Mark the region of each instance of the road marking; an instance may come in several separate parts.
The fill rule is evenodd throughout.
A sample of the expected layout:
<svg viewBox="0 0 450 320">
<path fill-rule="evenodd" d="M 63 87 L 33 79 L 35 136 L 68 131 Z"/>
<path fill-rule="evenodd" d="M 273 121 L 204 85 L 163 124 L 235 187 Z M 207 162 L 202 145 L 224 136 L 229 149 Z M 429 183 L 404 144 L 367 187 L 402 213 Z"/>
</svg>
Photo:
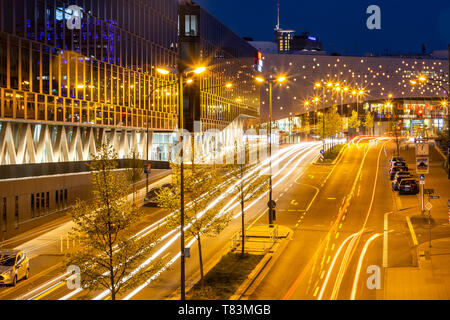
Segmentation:
<svg viewBox="0 0 450 320">
<path fill-rule="evenodd" d="M 336 198 L 327 198 L 327 200 L 336 200 Z"/>
<path fill-rule="evenodd" d="M 335 247 L 335 243 L 333 243 L 331 247 L 331 251 L 334 251 Z"/>
<path fill-rule="evenodd" d="M 343 224 L 341 222 L 338 228 L 341 229 L 342 229 Z"/>
<path fill-rule="evenodd" d="M 414 246 L 418 246 L 418 241 L 412 224 L 409 216 L 406 216 L 406 218 L 411 235 L 413 240 Z"/>
<path fill-rule="evenodd" d="M 335 238 L 337 239 L 339 236 L 339 232 L 337 232 Z"/>
<path fill-rule="evenodd" d="M 320 279 L 322 280 L 325 274 L 325 270 L 323 270 L 321 274 Z"/>
<path fill-rule="evenodd" d="M 384 215 L 384 230 L 383 249 L 383 267 L 386 268 L 388 267 L 388 216 L 393 213 L 391 212 L 389 212 Z"/>
<path fill-rule="evenodd" d="M 328 256 L 326 264 L 330 264 L 329 263 L 331 259 L 331 256 Z"/>
</svg>

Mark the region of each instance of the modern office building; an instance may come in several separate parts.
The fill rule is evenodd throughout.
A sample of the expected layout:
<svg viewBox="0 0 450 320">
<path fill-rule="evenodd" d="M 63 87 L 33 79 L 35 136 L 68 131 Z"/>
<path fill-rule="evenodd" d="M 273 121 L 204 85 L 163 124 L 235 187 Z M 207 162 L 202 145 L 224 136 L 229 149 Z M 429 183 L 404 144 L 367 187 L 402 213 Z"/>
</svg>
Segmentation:
<svg viewBox="0 0 450 320">
<path fill-rule="evenodd" d="M 243 126 L 243 118 L 256 119 L 260 112 L 259 90 L 253 82 L 254 63 L 261 70 L 262 58 L 255 49 L 207 12 L 189 1 L 169 0 L 0 0 L 0 240 L 57 217 L 60 211 L 77 198 L 89 198 L 89 175 L 85 164 L 101 143 L 108 142 L 112 144 L 122 162 L 134 149 L 143 160 L 154 160 L 153 169 L 162 161 L 170 160 L 172 146 L 177 136 L 172 132 L 178 128 L 178 94 L 174 75 L 164 76 L 155 71 L 158 66 L 176 67 L 179 62 L 208 64 L 208 72 L 184 90 L 185 128 L 194 129 L 194 123 L 200 123 L 200 131 L 211 129 L 224 130 L 224 140 Z M 226 82 L 232 82 L 233 88 L 224 87 Z"/>
<path fill-rule="evenodd" d="M 168 153 L 166 146 L 170 142 L 165 132 L 172 132 L 177 126 L 177 89 L 169 85 L 173 78 L 159 76 L 153 67 L 157 65 L 175 65 L 177 61 L 177 0 L 154 0 L 150 1 L 126 0 L 2 0 L 0 4 L 0 173 L 12 180 L 0 180 L 0 200 L 1 232 L 0 239 L 50 219 L 49 214 L 76 199 L 89 196 L 89 177 L 76 172 L 82 167 L 81 163 L 90 159 L 100 143 L 109 141 L 123 160 L 133 148 L 145 160 L 148 146 L 150 158 L 158 159 L 157 150 Z M 34 175 L 52 175 L 49 177 L 38 177 Z"/>
<path fill-rule="evenodd" d="M 260 55 L 258 59 L 258 50 L 201 7 L 190 1 L 186 1 L 179 6 L 179 33 L 180 59 L 182 63 L 188 66 L 202 65 L 207 66 L 208 70 L 191 84 L 185 87 L 184 100 L 184 108 L 185 128 L 191 132 L 205 131 L 211 129 L 223 130 L 234 121 L 242 117 L 255 119 L 259 116 L 260 96 L 259 88 L 253 79 L 254 75 L 262 60 Z M 195 129 L 196 123 L 201 127 Z M 230 87 L 225 86 L 228 82 Z"/>
</svg>

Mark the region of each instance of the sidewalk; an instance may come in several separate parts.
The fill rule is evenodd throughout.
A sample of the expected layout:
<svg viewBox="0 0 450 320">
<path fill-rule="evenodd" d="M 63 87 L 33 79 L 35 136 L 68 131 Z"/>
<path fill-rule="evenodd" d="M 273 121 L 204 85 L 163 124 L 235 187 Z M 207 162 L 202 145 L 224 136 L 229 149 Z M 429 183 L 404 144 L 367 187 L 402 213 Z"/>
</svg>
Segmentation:
<svg viewBox="0 0 450 320">
<path fill-rule="evenodd" d="M 395 208 L 398 214 L 397 218 L 392 217 L 391 223 L 403 224 L 408 231 L 409 245 L 412 251 L 412 266 L 389 267 L 385 269 L 385 277 L 384 300 L 450 300 L 450 228 L 447 202 L 450 197 L 450 182 L 445 171 L 442 167 L 442 157 L 435 148 L 430 146 L 430 170 L 425 179 L 425 189 L 434 189 L 434 195 L 439 195 L 441 199 L 430 200 L 432 207 L 431 212 L 431 221 L 432 247 L 429 249 L 429 230 L 428 211 L 425 210 L 425 216 L 421 216 L 421 200 L 420 193 L 416 196 L 400 196 L 396 193 L 394 194 Z M 410 147 L 409 149 L 403 150 L 399 153 L 406 161 L 410 170 L 414 175 L 416 170 L 414 149 Z M 428 196 L 425 194 L 424 205 L 428 202 Z"/>
<path fill-rule="evenodd" d="M 386 269 L 385 281 L 386 285 L 385 290 L 385 300 L 450 300 L 450 238 L 445 238 L 432 241 L 432 247 L 430 250 L 428 242 L 422 244 L 418 246 L 419 260 L 419 266 L 416 268 L 390 268 Z"/>
</svg>

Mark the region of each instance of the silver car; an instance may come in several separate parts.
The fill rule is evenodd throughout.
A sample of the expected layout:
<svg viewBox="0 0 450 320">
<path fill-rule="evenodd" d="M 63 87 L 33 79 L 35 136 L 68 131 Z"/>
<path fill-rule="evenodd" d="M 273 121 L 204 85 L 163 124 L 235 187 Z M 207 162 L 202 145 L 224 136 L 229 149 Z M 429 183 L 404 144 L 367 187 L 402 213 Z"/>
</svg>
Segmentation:
<svg viewBox="0 0 450 320">
<path fill-rule="evenodd" d="M 7 284 L 15 286 L 17 282 L 22 279 L 28 279 L 29 275 L 29 259 L 24 251 L 10 250 L 0 250 L 0 284 Z"/>
</svg>

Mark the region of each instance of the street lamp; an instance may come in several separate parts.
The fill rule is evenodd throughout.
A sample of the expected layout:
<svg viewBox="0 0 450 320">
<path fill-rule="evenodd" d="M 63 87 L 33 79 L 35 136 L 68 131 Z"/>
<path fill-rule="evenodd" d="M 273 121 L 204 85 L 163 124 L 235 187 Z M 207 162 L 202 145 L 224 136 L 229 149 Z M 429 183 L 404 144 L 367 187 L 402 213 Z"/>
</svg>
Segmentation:
<svg viewBox="0 0 450 320">
<path fill-rule="evenodd" d="M 178 84 L 179 90 L 178 97 L 179 119 L 179 125 L 180 135 L 179 139 L 180 147 L 180 211 L 181 253 L 180 263 L 181 265 L 181 300 L 185 300 L 185 246 L 184 223 L 184 162 L 183 143 L 184 145 L 183 136 L 184 121 L 183 114 L 183 86 L 185 82 L 184 79 L 189 73 L 201 74 L 206 71 L 206 67 L 201 66 L 196 68 L 181 68 L 179 65 L 178 68 L 162 67 L 156 69 L 161 75 L 167 75 L 170 73 L 178 76 Z M 189 82 L 189 78 L 186 82 Z"/>
<path fill-rule="evenodd" d="M 273 211 L 275 207 L 273 204 L 272 193 L 272 103 L 273 105 L 272 98 L 272 89 L 274 84 L 279 83 L 281 84 L 288 79 L 282 75 L 274 79 L 267 80 L 260 76 L 256 77 L 255 80 L 260 83 L 265 83 L 269 84 L 269 128 L 268 132 L 269 154 L 269 162 L 270 168 L 269 187 L 269 227 L 273 227 Z"/>
<path fill-rule="evenodd" d="M 322 88 L 322 103 L 323 121 L 323 150 L 324 152 L 326 148 L 325 143 L 325 88 L 332 88 L 333 84 L 332 82 L 328 82 L 324 85 L 319 82 L 318 82 L 316 83 L 315 84 L 315 88 Z"/>
</svg>

